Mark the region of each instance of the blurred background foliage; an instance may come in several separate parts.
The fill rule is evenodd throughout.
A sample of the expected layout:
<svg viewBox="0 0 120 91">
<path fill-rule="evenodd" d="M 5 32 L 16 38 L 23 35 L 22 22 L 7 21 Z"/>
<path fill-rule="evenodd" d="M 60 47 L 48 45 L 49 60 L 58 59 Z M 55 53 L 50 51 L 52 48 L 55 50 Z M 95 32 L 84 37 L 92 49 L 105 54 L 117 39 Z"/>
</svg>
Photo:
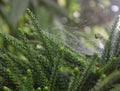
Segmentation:
<svg viewBox="0 0 120 91">
<path fill-rule="evenodd" d="M 70 46 L 74 49 L 79 52 L 81 52 L 89 56 L 93 54 L 93 52 L 98 52 L 100 56 L 100 54 L 104 47 L 104 44 L 110 32 L 110 27 L 113 22 L 114 18 L 120 13 L 119 6 L 120 8 L 120 1 L 118 0 L 0 0 L 0 30 L 1 30 L 12 35 L 16 37 L 18 36 L 18 32 L 17 30 L 22 27 L 25 33 L 29 35 L 31 31 L 27 24 L 28 24 L 32 23 L 26 19 L 28 19 L 28 17 L 25 12 L 26 8 L 30 8 L 35 15 L 36 15 L 37 19 L 41 26 L 44 30 L 45 31 L 49 33 L 53 36 L 55 36 L 66 43 L 66 44 Z M 2 38 L 0 38 L 0 46 L 5 46 L 3 40 L 2 42 Z M 10 50 L 14 50 L 9 46 L 8 49 Z"/>
</svg>

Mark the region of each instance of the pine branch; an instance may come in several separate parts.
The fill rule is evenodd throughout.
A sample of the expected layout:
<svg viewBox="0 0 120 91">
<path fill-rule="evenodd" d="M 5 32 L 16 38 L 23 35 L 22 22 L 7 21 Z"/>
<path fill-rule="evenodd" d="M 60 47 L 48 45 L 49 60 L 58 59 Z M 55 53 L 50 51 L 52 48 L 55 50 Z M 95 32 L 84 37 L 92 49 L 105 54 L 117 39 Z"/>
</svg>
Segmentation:
<svg viewBox="0 0 120 91">
<path fill-rule="evenodd" d="M 32 73 L 30 69 L 27 69 L 26 82 L 27 90 L 30 91 L 35 91 L 34 86 L 33 78 Z M 29 83 L 29 84 L 28 85 L 28 83 Z"/>
<path fill-rule="evenodd" d="M 109 62 L 108 60 L 108 63 L 100 69 L 99 69 L 98 73 L 102 74 L 103 73 L 107 73 L 108 74 L 115 70 L 116 68 L 117 70 L 117 66 L 118 68 L 120 58 L 113 57 Z"/>
<path fill-rule="evenodd" d="M 84 68 L 84 71 L 81 76 L 79 73 L 77 79 L 76 78 L 73 82 L 72 80 L 72 84 L 75 84 L 71 86 L 70 86 L 68 90 L 69 91 L 77 91 L 79 89 L 81 91 L 81 90 L 83 86 L 83 84 L 84 84 L 92 69 L 95 61 L 97 61 L 97 54 L 95 54 L 94 53 L 93 58 L 89 64 L 86 68 L 85 70 Z M 72 88 L 72 89 L 71 90 L 71 88 Z"/>
<path fill-rule="evenodd" d="M 0 35 L 9 43 L 14 46 L 17 50 L 21 51 L 25 56 L 27 56 L 30 61 L 29 61 L 32 65 L 35 70 L 33 71 L 37 71 L 37 74 L 41 75 L 39 76 L 38 77 L 39 80 L 36 80 L 40 82 L 38 83 L 41 84 L 43 86 L 47 84 L 49 84 L 45 75 L 42 69 L 41 70 L 41 65 L 43 64 L 39 64 L 38 60 L 37 62 L 38 59 L 37 52 L 34 51 L 30 46 L 23 43 L 21 42 L 23 41 L 20 41 L 17 39 L 9 35 L 4 33 L 1 31 L 0 30 Z M 45 59 L 42 55 L 38 57 L 42 60 L 46 60 L 46 57 Z"/>
<path fill-rule="evenodd" d="M 114 40 L 116 36 L 115 33 L 116 33 L 116 29 L 119 25 L 120 20 L 120 16 L 118 16 L 115 21 L 114 25 L 112 26 L 111 33 L 107 42 L 106 43 L 105 49 L 104 49 L 102 57 L 103 59 L 100 61 L 104 60 L 103 63 L 103 64 L 107 63 L 108 60 L 113 57 L 115 52 L 117 52 L 113 49 L 117 47 L 114 43 L 119 43 L 119 41 L 118 40 Z M 118 32 L 118 34 L 119 34 L 119 33 Z M 119 39 L 119 38 L 118 37 L 118 39 Z"/>
<path fill-rule="evenodd" d="M 13 73 L 10 69 L 6 69 L 6 74 L 9 78 L 12 82 L 13 80 L 13 82 L 16 86 L 19 91 L 27 91 L 27 89 L 23 84 L 22 80 L 18 78 L 20 77 L 18 75 Z"/>
<path fill-rule="evenodd" d="M 120 84 L 118 84 L 114 86 L 115 87 L 109 90 L 110 91 L 120 91 Z"/>
<path fill-rule="evenodd" d="M 89 91 L 107 91 L 112 85 L 113 84 L 119 80 L 120 80 L 120 71 L 118 70 L 119 71 L 115 71 L 112 73 L 107 77 L 103 77 L 100 79 L 98 81 L 94 87 L 95 88 L 93 88 Z"/>
</svg>

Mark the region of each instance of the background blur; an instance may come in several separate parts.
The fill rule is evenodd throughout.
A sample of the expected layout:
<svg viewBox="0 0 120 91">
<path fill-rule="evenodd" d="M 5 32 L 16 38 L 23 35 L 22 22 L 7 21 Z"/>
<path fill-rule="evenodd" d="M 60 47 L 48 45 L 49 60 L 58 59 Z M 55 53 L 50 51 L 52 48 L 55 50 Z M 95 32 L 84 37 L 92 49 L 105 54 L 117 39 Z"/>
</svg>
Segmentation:
<svg viewBox="0 0 120 91">
<path fill-rule="evenodd" d="M 0 30 L 1 30 L 12 35 L 16 37 L 18 28 L 22 27 L 25 33 L 29 34 L 30 30 L 30 28 L 26 25 L 32 23 L 26 19 L 28 19 L 28 17 L 24 11 L 28 8 L 30 8 L 35 15 L 36 15 L 37 19 L 41 26 L 44 30 L 45 31 L 53 35 L 63 41 L 68 45 L 72 47 L 75 51 L 81 52 L 87 55 L 92 55 L 94 51 L 95 52 L 98 52 L 100 56 L 102 50 L 104 49 L 104 44 L 107 39 L 110 32 L 111 27 L 116 16 L 120 14 L 120 0 L 0 0 Z M 0 38 L 0 47 L 5 46 L 2 40 L 2 38 Z M 11 50 L 11 46 L 8 46 L 8 49 Z"/>
</svg>

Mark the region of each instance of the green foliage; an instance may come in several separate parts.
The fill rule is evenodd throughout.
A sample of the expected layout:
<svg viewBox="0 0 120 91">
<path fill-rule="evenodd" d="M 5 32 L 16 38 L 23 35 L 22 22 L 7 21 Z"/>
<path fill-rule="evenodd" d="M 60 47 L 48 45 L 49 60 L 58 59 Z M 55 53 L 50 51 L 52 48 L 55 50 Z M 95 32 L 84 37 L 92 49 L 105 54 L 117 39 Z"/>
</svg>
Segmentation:
<svg viewBox="0 0 120 91">
<path fill-rule="evenodd" d="M 97 53 L 95 53 L 90 57 L 86 57 L 79 53 L 75 51 L 58 39 L 52 36 L 43 30 L 41 26 L 38 23 L 35 17 L 32 12 L 28 9 L 27 8 L 27 13 L 29 16 L 33 24 L 31 26 L 34 27 L 29 29 L 31 29 L 30 33 L 25 33 L 22 28 L 18 30 L 18 36 L 16 37 L 13 36 L 3 32 L 4 31 L 0 31 L 0 35 L 3 39 L 5 44 L 6 44 L 6 47 L 2 47 L 0 50 L 0 90 L 3 91 L 110 91 L 114 91 L 115 89 L 119 90 L 120 80 L 120 74 L 119 70 L 120 66 L 120 34 L 120 30 L 118 29 L 117 28 L 120 21 L 119 19 L 120 17 L 117 18 L 115 23 L 112 29 L 111 35 L 109 39 L 106 44 L 103 54 L 100 58 Z M 37 43 L 41 46 L 40 48 L 36 48 L 36 44 L 31 42 L 32 39 L 33 41 L 38 40 Z M 7 47 L 8 45 L 12 46 L 15 52 L 10 51 Z M 67 69 L 66 71 L 60 70 L 63 66 Z M 31 36 L 28 34 L 33 33 L 33 30 L 36 35 L 36 36 L 32 35 Z M 37 39 L 35 39 L 36 37 L 37 36 Z"/>
<path fill-rule="evenodd" d="M 112 73 L 107 77 L 104 75 L 101 76 L 101 77 L 96 84 L 94 88 L 93 87 L 91 91 L 105 91 L 111 88 L 112 84 L 114 84 L 114 82 L 118 82 L 116 81 L 120 80 L 120 72 L 119 71 L 115 71 Z"/>
</svg>

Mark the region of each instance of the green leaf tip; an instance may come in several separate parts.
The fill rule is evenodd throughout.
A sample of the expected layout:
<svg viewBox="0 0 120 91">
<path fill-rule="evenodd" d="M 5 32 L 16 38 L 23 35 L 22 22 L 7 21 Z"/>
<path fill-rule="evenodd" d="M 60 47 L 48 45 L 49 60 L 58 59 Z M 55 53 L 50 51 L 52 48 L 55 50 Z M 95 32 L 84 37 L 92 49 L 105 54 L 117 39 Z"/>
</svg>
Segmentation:
<svg viewBox="0 0 120 91">
<path fill-rule="evenodd" d="M 28 7 L 26 10 L 27 13 L 31 13 L 31 11 Z"/>
<path fill-rule="evenodd" d="M 93 73 L 98 73 L 100 69 L 99 67 L 95 67 L 93 70 Z"/>
<path fill-rule="evenodd" d="M 27 75 L 31 75 L 32 73 L 30 69 L 27 69 Z"/>
<path fill-rule="evenodd" d="M 39 87 L 35 90 L 37 91 L 41 91 L 41 88 Z"/>
<path fill-rule="evenodd" d="M 31 10 L 28 8 L 26 10 L 27 14 L 31 17 L 31 19 L 35 20 L 35 17 Z"/>
<path fill-rule="evenodd" d="M 77 75 L 79 71 L 79 69 L 80 68 L 76 67 L 74 69 L 74 74 Z"/>
<path fill-rule="evenodd" d="M 26 11 L 30 11 L 29 7 L 28 9 L 27 7 Z"/>
<path fill-rule="evenodd" d="M 106 78 L 107 76 L 104 74 L 102 74 L 101 77 L 102 80 Z"/>
<path fill-rule="evenodd" d="M 118 59 L 115 57 L 113 57 L 112 60 L 115 61 Z"/>
<path fill-rule="evenodd" d="M 5 86 L 3 86 L 3 90 L 6 91 L 13 91 L 11 89 Z"/>
<path fill-rule="evenodd" d="M 44 91 L 49 91 L 49 90 L 48 86 L 45 86 L 43 90 Z"/>
<path fill-rule="evenodd" d="M 60 47 L 59 50 L 62 51 L 64 50 L 64 47 Z"/>
<path fill-rule="evenodd" d="M 6 69 L 6 71 L 10 73 L 11 72 L 10 69 Z"/>
</svg>

